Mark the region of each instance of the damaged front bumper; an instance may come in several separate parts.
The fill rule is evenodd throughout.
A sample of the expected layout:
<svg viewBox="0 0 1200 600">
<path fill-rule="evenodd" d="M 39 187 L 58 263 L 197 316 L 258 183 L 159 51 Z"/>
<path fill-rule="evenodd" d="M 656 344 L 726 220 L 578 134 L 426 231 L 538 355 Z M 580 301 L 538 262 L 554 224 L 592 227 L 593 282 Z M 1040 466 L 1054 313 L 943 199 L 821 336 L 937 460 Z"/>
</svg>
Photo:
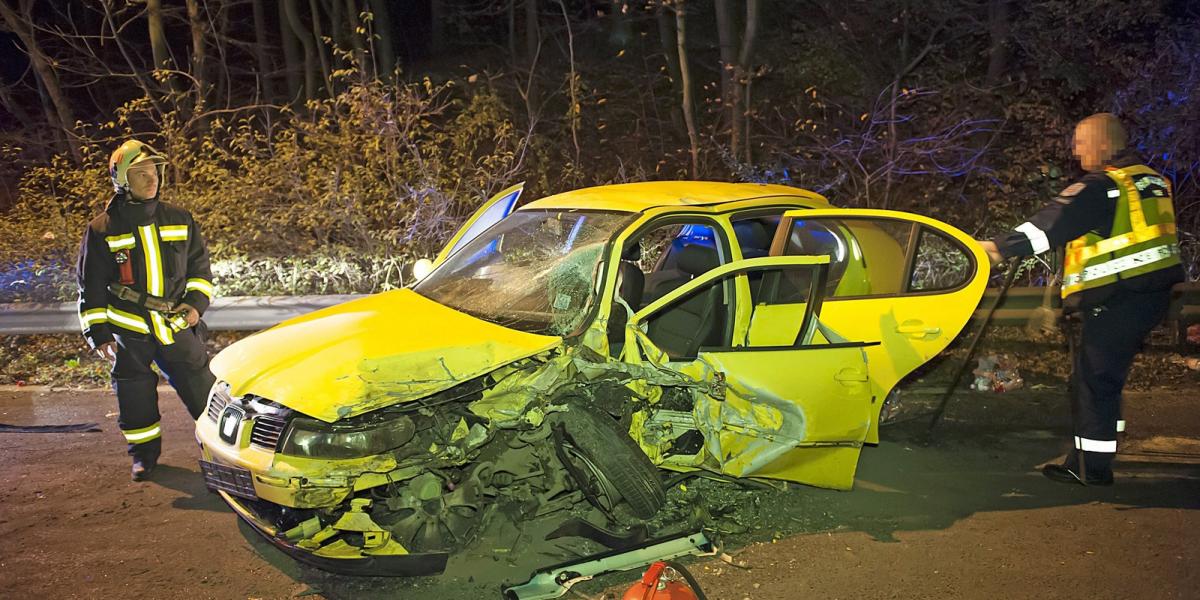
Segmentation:
<svg viewBox="0 0 1200 600">
<path fill-rule="evenodd" d="M 287 532 L 282 532 L 256 513 L 250 503 L 223 490 L 215 490 L 236 514 L 274 546 L 295 560 L 329 572 L 346 575 L 397 576 L 435 575 L 444 571 L 449 553 L 409 553 L 392 540 L 385 540 L 379 547 L 380 551 L 400 553 L 388 553 L 370 554 L 371 550 L 363 550 L 340 541 L 314 549 L 301 545 L 311 541 L 314 537 L 308 537 L 298 541 L 291 541 L 289 534 L 304 526 L 303 524 Z"/>
</svg>

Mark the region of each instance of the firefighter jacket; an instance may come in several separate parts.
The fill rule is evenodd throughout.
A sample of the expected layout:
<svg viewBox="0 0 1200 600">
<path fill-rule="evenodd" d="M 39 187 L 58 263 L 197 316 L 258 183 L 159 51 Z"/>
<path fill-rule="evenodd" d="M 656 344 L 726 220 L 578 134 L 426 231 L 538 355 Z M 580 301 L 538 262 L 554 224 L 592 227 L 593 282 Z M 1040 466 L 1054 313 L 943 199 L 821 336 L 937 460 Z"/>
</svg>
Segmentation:
<svg viewBox="0 0 1200 600">
<path fill-rule="evenodd" d="M 1066 245 L 1063 294 L 1069 308 L 1098 306 L 1113 294 L 1123 290 L 1142 292 L 1165 290 L 1184 279 L 1176 237 L 1170 185 L 1162 176 L 1143 164 L 1136 156 L 1127 153 L 1117 156 L 1104 172 L 1090 173 L 1061 191 L 1058 196 L 1012 232 L 995 240 L 999 251 L 1005 257 L 1038 254 Z"/>
<path fill-rule="evenodd" d="M 93 219 L 84 233 L 78 258 L 79 316 L 83 334 L 93 348 L 112 341 L 114 330 L 124 336 L 154 337 L 161 345 L 174 344 L 174 335 L 187 325 L 159 311 L 147 309 L 145 304 L 120 298 L 110 290 L 110 284 L 119 283 L 133 290 L 174 303 L 188 303 L 203 315 L 214 296 L 208 251 L 198 226 L 188 211 L 156 199 L 139 203 L 127 202 L 124 194 L 117 194 L 107 205 L 104 212 Z"/>
</svg>

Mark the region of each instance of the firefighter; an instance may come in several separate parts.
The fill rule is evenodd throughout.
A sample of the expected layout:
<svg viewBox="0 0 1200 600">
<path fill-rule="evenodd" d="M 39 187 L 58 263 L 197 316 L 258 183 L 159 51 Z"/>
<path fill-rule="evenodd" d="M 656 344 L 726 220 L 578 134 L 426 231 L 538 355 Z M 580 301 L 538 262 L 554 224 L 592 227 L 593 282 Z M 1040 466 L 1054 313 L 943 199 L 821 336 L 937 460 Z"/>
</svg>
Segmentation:
<svg viewBox="0 0 1200 600">
<path fill-rule="evenodd" d="M 1040 254 L 1065 244 L 1062 296 L 1064 317 L 1078 325 L 1079 336 L 1073 345 L 1073 363 L 1069 388 L 1072 404 L 1073 449 L 1062 464 L 1045 464 L 1043 474 L 1054 481 L 1090 485 L 1112 485 L 1112 465 L 1117 449 L 1117 433 L 1125 429 L 1121 414 L 1122 389 L 1130 366 L 1148 334 L 1167 314 L 1172 286 L 1184 279 L 1173 214 L 1170 182 L 1126 149 L 1127 133 L 1117 117 L 1109 113 L 1099 113 L 1083 119 L 1074 130 L 1074 154 L 1087 174 L 1067 187 L 1013 232 L 980 243 L 995 265 L 1010 257 Z"/>
<path fill-rule="evenodd" d="M 186 210 L 158 200 L 166 160 L 146 143 L 130 139 L 117 148 L 110 157 L 109 172 L 115 193 L 101 214 L 92 220 L 84 233 L 78 258 L 79 316 L 83 333 L 92 349 L 112 363 L 111 376 L 119 407 L 119 426 L 132 457 L 132 479 L 139 482 L 150 477 L 161 451 L 161 430 L 156 388 L 158 377 L 151 367 L 153 361 L 164 372 L 194 420 L 201 415 L 214 380 L 204 342 L 205 328 L 200 318 L 213 297 L 208 251 L 197 223 Z"/>
</svg>

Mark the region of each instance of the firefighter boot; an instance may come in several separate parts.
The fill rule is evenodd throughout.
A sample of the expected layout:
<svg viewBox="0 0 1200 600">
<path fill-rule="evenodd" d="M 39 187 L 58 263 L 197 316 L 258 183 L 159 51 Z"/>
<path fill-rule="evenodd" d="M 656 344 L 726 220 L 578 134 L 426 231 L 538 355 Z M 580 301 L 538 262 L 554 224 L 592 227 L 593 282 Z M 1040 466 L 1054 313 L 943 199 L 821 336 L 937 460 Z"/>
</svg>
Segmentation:
<svg viewBox="0 0 1200 600">
<path fill-rule="evenodd" d="M 131 470 L 131 477 L 133 481 L 138 482 L 145 481 L 149 479 L 156 465 L 154 461 L 147 460 L 138 458 L 134 458 Z"/>
</svg>

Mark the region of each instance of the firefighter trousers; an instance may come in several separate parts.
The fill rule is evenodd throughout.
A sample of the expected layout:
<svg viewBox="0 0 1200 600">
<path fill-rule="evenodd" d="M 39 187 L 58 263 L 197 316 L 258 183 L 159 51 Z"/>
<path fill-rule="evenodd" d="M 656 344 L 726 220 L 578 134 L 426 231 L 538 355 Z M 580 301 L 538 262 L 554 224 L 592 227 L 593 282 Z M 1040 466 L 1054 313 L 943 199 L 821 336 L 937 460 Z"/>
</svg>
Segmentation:
<svg viewBox="0 0 1200 600">
<path fill-rule="evenodd" d="M 1162 321 L 1170 307 L 1170 289 L 1151 293 L 1118 292 L 1098 307 L 1080 310 L 1081 325 L 1078 342 L 1073 344 L 1073 366 L 1069 389 L 1072 403 L 1072 423 L 1075 452 L 1069 454 L 1067 466 L 1074 470 L 1080 468 L 1080 457 L 1087 472 L 1095 474 L 1110 474 L 1117 447 L 1118 422 L 1121 418 L 1122 391 L 1131 365 L 1150 331 Z"/>
<path fill-rule="evenodd" d="M 157 391 L 158 376 L 151 368 L 152 361 L 163 372 L 182 400 L 193 420 L 200 418 L 206 404 L 208 394 L 215 380 L 209 369 L 209 358 L 204 342 L 206 330 L 202 321 L 195 327 L 176 333 L 173 344 L 161 345 L 153 336 L 123 335 L 118 333 L 114 336 L 117 348 L 115 361 L 111 372 L 113 388 L 117 396 L 119 411 L 118 423 L 128 445 L 128 452 L 136 461 L 155 463 L 161 452 L 161 430 Z"/>
</svg>

